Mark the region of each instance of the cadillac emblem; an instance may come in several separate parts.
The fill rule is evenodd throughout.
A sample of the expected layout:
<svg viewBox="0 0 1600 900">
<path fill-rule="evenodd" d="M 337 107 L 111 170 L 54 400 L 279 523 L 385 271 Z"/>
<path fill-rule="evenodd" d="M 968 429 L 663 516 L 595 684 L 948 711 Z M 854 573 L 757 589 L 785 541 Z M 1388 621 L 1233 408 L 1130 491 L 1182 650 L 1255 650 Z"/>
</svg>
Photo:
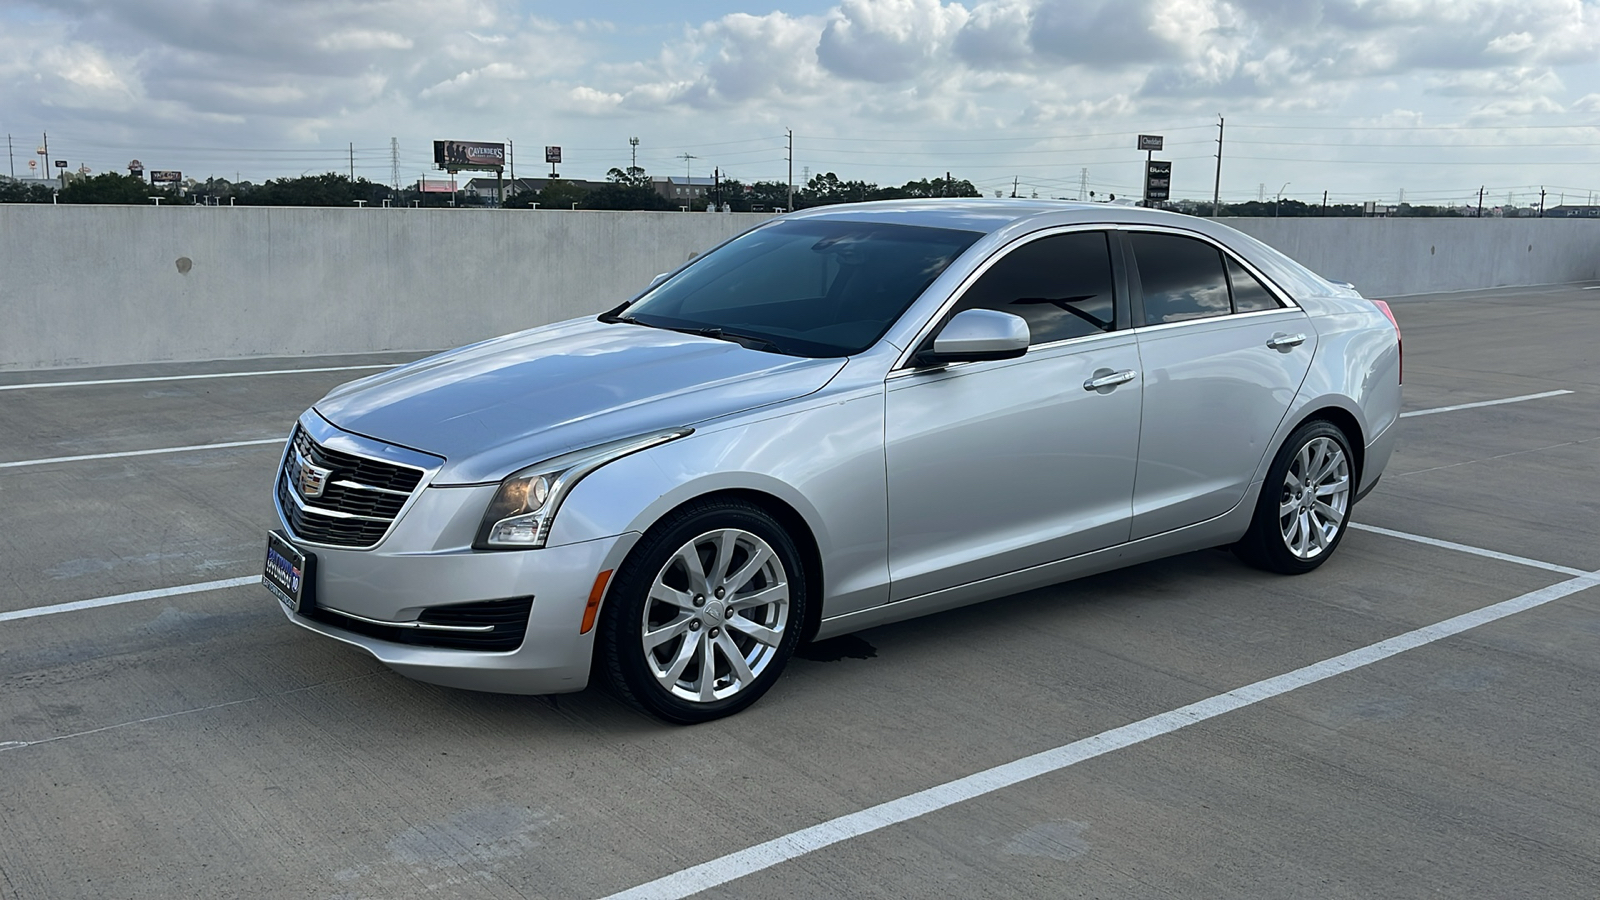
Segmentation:
<svg viewBox="0 0 1600 900">
<path fill-rule="evenodd" d="M 292 482 L 302 497 L 309 500 L 320 498 L 323 494 L 333 470 L 316 466 L 307 460 L 297 449 L 291 459 L 292 470 L 289 474 Z"/>
</svg>

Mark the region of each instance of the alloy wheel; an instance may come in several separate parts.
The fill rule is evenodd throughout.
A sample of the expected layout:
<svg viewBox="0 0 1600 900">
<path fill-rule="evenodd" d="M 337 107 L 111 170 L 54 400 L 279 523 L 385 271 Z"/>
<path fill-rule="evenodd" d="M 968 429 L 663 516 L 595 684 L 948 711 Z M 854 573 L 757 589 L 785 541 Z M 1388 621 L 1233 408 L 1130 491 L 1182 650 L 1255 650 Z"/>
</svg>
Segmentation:
<svg viewBox="0 0 1600 900">
<path fill-rule="evenodd" d="M 766 541 L 749 531 L 733 528 L 709 531 L 688 542 L 671 555 L 652 582 L 643 610 L 640 638 L 647 668 L 662 688 L 684 701 L 709 703 L 730 698 L 747 689 L 775 659 L 790 622 L 789 581 L 780 558 Z"/>
<path fill-rule="evenodd" d="M 1350 497 L 1350 466 L 1346 453 L 1338 442 L 1327 436 L 1318 436 L 1301 447 L 1286 472 L 1278 512 L 1280 531 L 1285 547 L 1300 560 L 1312 560 L 1324 553 L 1334 542 L 1344 524 Z"/>
</svg>

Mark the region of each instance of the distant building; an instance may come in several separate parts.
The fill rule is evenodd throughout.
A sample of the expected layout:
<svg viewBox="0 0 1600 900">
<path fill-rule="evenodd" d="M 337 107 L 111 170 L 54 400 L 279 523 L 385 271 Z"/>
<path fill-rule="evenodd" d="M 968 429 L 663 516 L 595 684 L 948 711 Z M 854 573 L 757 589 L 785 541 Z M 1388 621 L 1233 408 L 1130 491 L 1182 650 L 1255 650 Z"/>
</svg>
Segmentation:
<svg viewBox="0 0 1600 900">
<path fill-rule="evenodd" d="M 507 198 L 523 193 L 532 192 L 541 192 L 549 186 L 551 179 L 547 177 L 506 179 L 499 183 L 503 185 Z M 497 180 L 492 178 L 476 177 L 466 182 L 461 192 L 477 199 L 490 200 L 496 198 Z M 555 179 L 563 184 L 573 185 L 584 191 L 593 191 L 608 183 L 576 179 Z"/>
<path fill-rule="evenodd" d="M 1600 218 L 1600 206 L 1594 205 L 1561 205 L 1546 209 L 1545 216 L 1549 218 Z"/>
<path fill-rule="evenodd" d="M 699 177 L 653 176 L 652 185 L 659 195 L 679 205 L 689 205 L 692 200 L 705 200 L 717 181 L 713 178 Z"/>
</svg>

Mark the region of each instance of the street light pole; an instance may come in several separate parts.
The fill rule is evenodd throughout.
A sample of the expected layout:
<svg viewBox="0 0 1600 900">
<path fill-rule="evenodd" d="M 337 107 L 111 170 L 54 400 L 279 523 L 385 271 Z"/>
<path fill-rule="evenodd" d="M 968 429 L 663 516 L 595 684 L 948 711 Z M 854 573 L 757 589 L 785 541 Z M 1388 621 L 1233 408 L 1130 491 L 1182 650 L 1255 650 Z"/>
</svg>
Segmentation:
<svg viewBox="0 0 1600 900">
<path fill-rule="evenodd" d="M 1274 213 L 1274 217 L 1278 217 L 1283 193 L 1291 182 L 1285 182 L 1278 193 L 1275 203 Z"/>
</svg>

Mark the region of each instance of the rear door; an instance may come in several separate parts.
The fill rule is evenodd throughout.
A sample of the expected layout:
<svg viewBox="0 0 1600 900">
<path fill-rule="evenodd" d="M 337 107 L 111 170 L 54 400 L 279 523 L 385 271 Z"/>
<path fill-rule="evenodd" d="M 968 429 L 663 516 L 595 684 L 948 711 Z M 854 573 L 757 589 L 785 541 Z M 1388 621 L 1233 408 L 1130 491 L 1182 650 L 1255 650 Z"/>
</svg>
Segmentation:
<svg viewBox="0 0 1600 900">
<path fill-rule="evenodd" d="M 1183 231 L 1129 228 L 1122 231 L 1134 297 L 1135 330 L 1143 372 L 1143 409 L 1131 536 L 1135 540 L 1220 516 L 1240 502 L 1264 456 L 1275 449 L 1268 445 L 1307 373 L 1316 345 L 1316 334 L 1303 311 L 1220 245 Z"/>
</svg>

